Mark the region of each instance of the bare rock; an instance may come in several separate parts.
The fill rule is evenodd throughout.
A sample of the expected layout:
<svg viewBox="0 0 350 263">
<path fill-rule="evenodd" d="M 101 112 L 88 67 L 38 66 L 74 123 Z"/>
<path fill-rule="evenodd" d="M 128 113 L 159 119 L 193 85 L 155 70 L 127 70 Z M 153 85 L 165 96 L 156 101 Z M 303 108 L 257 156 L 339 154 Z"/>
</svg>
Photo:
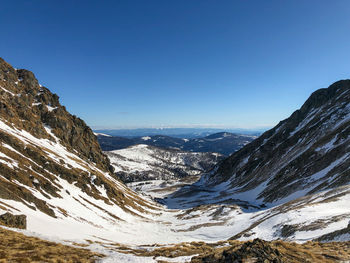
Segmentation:
<svg viewBox="0 0 350 263">
<path fill-rule="evenodd" d="M 26 219 L 26 215 L 14 215 L 8 212 L 7 213 L 0 215 L 0 224 L 2 224 L 9 227 L 13 227 L 21 229 L 26 229 L 27 224 Z"/>
</svg>

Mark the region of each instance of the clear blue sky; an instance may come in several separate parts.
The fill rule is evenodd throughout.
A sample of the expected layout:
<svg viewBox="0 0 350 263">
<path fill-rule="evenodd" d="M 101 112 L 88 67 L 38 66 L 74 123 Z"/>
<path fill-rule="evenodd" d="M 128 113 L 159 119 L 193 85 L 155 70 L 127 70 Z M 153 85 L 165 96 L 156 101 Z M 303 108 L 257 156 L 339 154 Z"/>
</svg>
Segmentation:
<svg viewBox="0 0 350 263">
<path fill-rule="evenodd" d="M 350 62 L 350 0 L 332 0 L 248 1 L 163 0 L 89 1 L 49 1 L 45 0 L 15 1 L 1 1 L 0 14 L 0 55 L 15 67 L 29 69 L 35 73 L 40 83 L 59 95 L 62 102 L 70 112 L 79 116 L 94 128 L 181 126 L 206 126 L 251 128 L 275 125 L 299 107 L 315 89 L 326 87 L 336 80 L 349 78 Z"/>
</svg>

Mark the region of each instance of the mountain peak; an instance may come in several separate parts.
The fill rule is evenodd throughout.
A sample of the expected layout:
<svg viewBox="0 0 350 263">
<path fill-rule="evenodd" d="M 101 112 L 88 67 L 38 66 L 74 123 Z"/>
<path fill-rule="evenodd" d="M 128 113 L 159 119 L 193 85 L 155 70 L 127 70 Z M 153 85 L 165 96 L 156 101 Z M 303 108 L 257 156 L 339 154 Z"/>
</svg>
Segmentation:
<svg viewBox="0 0 350 263">
<path fill-rule="evenodd" d="M 75 192 L 80 194 L 74 197 L 69 193 L 67 198 L 72 202 L 84 194 L 93 200 L 103 200 L 107 203 L 123 207 L 127 204 L 132 206 L 143 201 L 133 194 L 127 200 L 124 194 L 130 192 L 112 174 L 113 169 L 106 155 L 102 152 L 96 137 L 84 121 L 68 112 L 65 107 L 60 104 L 59 97 L 48 89 L 40 85 L 31 71 L 15 69 L 1 58 L 0 66 L 0 198 L 6 200 L 2 203 L 6 204 L 7 200 L 20 202 L 31 209 L 37 209 L 52 217 L 67 216 L 63 211 L 71 209 L 69 206 L 62 210 L 64 205 L 58 206 L 53 199 L 62 198 L 67 194 L 63 188 L 75 188 Z"/>
<path fill-rule="evenodd" d="M 53 139 L 47 131 L 49 127 L 53 134 L 67 147 L 75 150 L 79 152 L 80 156 L 97 164 L 101 169 L 112 170 L 108 160 L 103 154 L 97 141 L 91 129 L 86 125 L 84 121 L 71 114 L 66 111 L 65 107 L 60 104 L 58 95 L 52 93 L 46 88 L 40 85 L 32 72 L 24 69 L 15 69 L 9 64 L 2 59 L 0 62 L 0 92 L 2 96 L 0 102 L 0 117 L 8 122 L 13 126 L 19 129 L 23 129 L 30 133 L 33 133 L 40 138 L 49 138 Z"/>
<path fill-rule="evenodd" d="M 312 93 L 311 95 L 300 109 L 301 112 L 305 112 L 312 108 L 314 108 L 319 107 L 328 102 L 331 100 L 337 99 L 337 97 L 346 91 L 350 91 L 350 79 L 346 79 L 344 80 L 340 80 L 334 83 L 327 88 L 325 88 L 319 89 Z"/>
</svg>

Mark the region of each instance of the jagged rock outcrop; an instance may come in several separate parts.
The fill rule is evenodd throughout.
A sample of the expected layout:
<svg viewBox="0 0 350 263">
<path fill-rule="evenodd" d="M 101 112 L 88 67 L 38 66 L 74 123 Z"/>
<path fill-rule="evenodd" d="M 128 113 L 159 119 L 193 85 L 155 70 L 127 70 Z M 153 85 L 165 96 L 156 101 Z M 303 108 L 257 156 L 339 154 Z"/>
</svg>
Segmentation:
<svg viewBox="0 0 350 263">
<path fill-rule="evenodd" d="M 346 240 L 350 239 L 350 222 L 349 220 L 348 226 L 342 229 L 334 231 L 330 233 L 328 233 L 317 238 L 316 237 L 316 241 L 324 242 L 331 241 L 339 241 Z"/>
<path fill-rule="evenodd" d="M 245 262 L 268 263 L 279 263 L 288 262 L 287 258 L 277 249 L 272 247 L 269 243 L 260 239 L 255 239 L 252 241 L 248 241 L 242 245 L 239 249 L 233 248 L 225 249 L 220 253 L 216 254 L 214 253 L 206 256 L 198 257 L 194 257 L 191 262 L 196 263 L 226 263 L 230 262 L 234 263 Z"/>
<path fill-rule="evenodd" d="M 26 217 L 25 215 L 14 215 L 10 213 L 7 212 L 7 213 L 0 215 L 0 224 L 4 225 L 8 227 L 12 227 L 22 229 L 26 229 L 27 226 Z"/>
<path fill-rule="evenodd" d="M 308 242 L 303 244 L 299 244 L 290 242 L 276 241 L 266 241 L 259 239 L 255 239 L 241 244 L 232 244 L 223 248 L 216 248 L 209 252 L 192 258 L 191 263 L 248 263 L 252 262 L 267 263 L 289 263 L 312 262 L 343 262 L 349 260 L 350 256 L 349 251 L 349 242 L 334 242 L 330 243 Z"/>
<path fill-rule="evenodd" d="M 49 126 L 53 134 L 60 139 L 62 144 L 70 149 L 78 152 L 79 156 L 94 163 L 103 170 L 112 170 L 107 157 L 102 153 L 97 140 L 91 129 L 86 125 L 84 121 L 68 112 L 64 106 L 60 105 L 58 95 L 52 93 L 46 88 L 40 85 L 32 72 L 22 69 L 17 70 L 0 58 L 0 93 L 1 97 L 0 106 L 0 116 L 7 120 L 13 126 L 19 129 L 23 129 L 39 138 L 44 138 L 53 139 L 45 128 L 45 125 Z"/>
</svg>

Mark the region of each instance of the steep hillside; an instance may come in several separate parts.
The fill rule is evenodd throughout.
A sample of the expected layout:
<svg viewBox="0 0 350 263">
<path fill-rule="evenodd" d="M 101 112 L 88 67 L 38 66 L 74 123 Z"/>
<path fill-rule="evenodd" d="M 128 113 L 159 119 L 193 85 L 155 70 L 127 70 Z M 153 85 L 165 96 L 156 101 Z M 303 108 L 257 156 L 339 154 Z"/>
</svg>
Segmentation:
<svg viewBox="0 0 350 263">
<path fill-rule="evenodd" d="M 244 212 L 235 216 L 233 220 L 235 225 L 241 221 L 241 230 L 231 238 L 244 240 L 258 237 L 270 240 L 278 238 L 303 241 L 318 238 L 322 240 L 348 240 L 349 236 L 347 227 L 350 213 L 350 146 L 349 142 L 350 128 L 350 80 L 344 80 L 335 83 L 326 89 L 321 89 L 313 93 L 301 108 L 295 112 L 287 119 L 223 161 L 209 173 L 202 176 L 201 180 L 192 185 L 186 186 L 166 197 L 163 201 L 169 208 L 189 208 L 200 205 L 221 204 L 238 205 Z"/>
<path fill-rule="evenodd" d="M 105 152 L 109 158 L 113 167 L 115 168 L 116 175 L 125 182 L 130 182 L 150 180 L 166 180 L 198 175 L 211 169 L 221 160 L 223 160 L 223 156 L 216 153 L 201 153 L 187 152 L 171 149 L 160 148 L 143 144 L 139 144 L 125 149 Z"/>
<path fill-rule="evenodd" d="M 64 106 L 60 105 L 57 94 L 53 94 L 46 88 L 41 86 L 30 71 L 15 69 L 10 65 L 0 58 L 0 210 L 0 214 L 7 211 L 15 214 L 22 213 L 26 215 L 28 220 L 28 230 L 56 234 L 58 229 L 67 229 L 60 234 L 70 237 L 77 235 L 80 231 L 89 236 L 101 227 L 109 228 L 119 222 L 132 220 L 136 216 L 140 216 L 148 209 L 147 213 L 151 213 L 152 208 L 158 210 L 157 206 L 141 198 L 122 183 L 112 174 L 113 168 L 110 164 L 108 158 L 102 153 L 96 137 L 88 126 L 80 119 L 68 113 Z"/>
<path fill-rule="evenodd" d="M 97 134 L 98 139 L 102 149 L 108 151 L 127 148 L 127 147 L 140 144 L 144 144 L 152 146 L 195 152 L 216 152 L 224 155 L 228 155 L 238 150 L 256 138 L 256 136 L 250 135 L 241 135 L 225 132 L 220 132 L 201 138 L 185 139 L 161 135 L 148 136 L 129 138 L 114 136 L 103 134 Z"/>
<path fill-rule="evenodd" d="M 343 80 L 335 83 L 326 89 L 321 89 L 313 93 L 301 108 L 293 113 L 288 119 L 282 121 L 274 128 L 266 132 L 257 139 L 228 158 L 212 173 L 202 178 L 201 185 L 210 187 L 219 185 L 229 191 L 231 196 L 239 198 L 244 193 L 249 193 L 249 201 L 253 199 L 256 204 L 280 203 L 324 190 L 330 189 L 349 184 L 350 180 L 350 146 L 349 142 L 350 128 L 350 80 Z"/>
<path fill-rule="evenodd" d="M 111 170 L 108 160 L 102 153 L 95 137 L 90 128 L 80 119 L 75 116 L 68 113 L 64 106 L 60 105 L 59 98 L 56 94 L 52 94 L 48 89 L 40 85 L 32 72 L 22 69 L 16 70 L 0 58 L 0 90 L 1 94 L 0 115 L 2 121 L 16 129 L 23 130 L 34 135 L 39 139 L 47 139 L 55 141 L 50 132 L 59 139 L 61 144 L 69 150 L 74 151 L 82 158 L 95 163 L 98 167 L 105 171 Z"/>
</svg>

